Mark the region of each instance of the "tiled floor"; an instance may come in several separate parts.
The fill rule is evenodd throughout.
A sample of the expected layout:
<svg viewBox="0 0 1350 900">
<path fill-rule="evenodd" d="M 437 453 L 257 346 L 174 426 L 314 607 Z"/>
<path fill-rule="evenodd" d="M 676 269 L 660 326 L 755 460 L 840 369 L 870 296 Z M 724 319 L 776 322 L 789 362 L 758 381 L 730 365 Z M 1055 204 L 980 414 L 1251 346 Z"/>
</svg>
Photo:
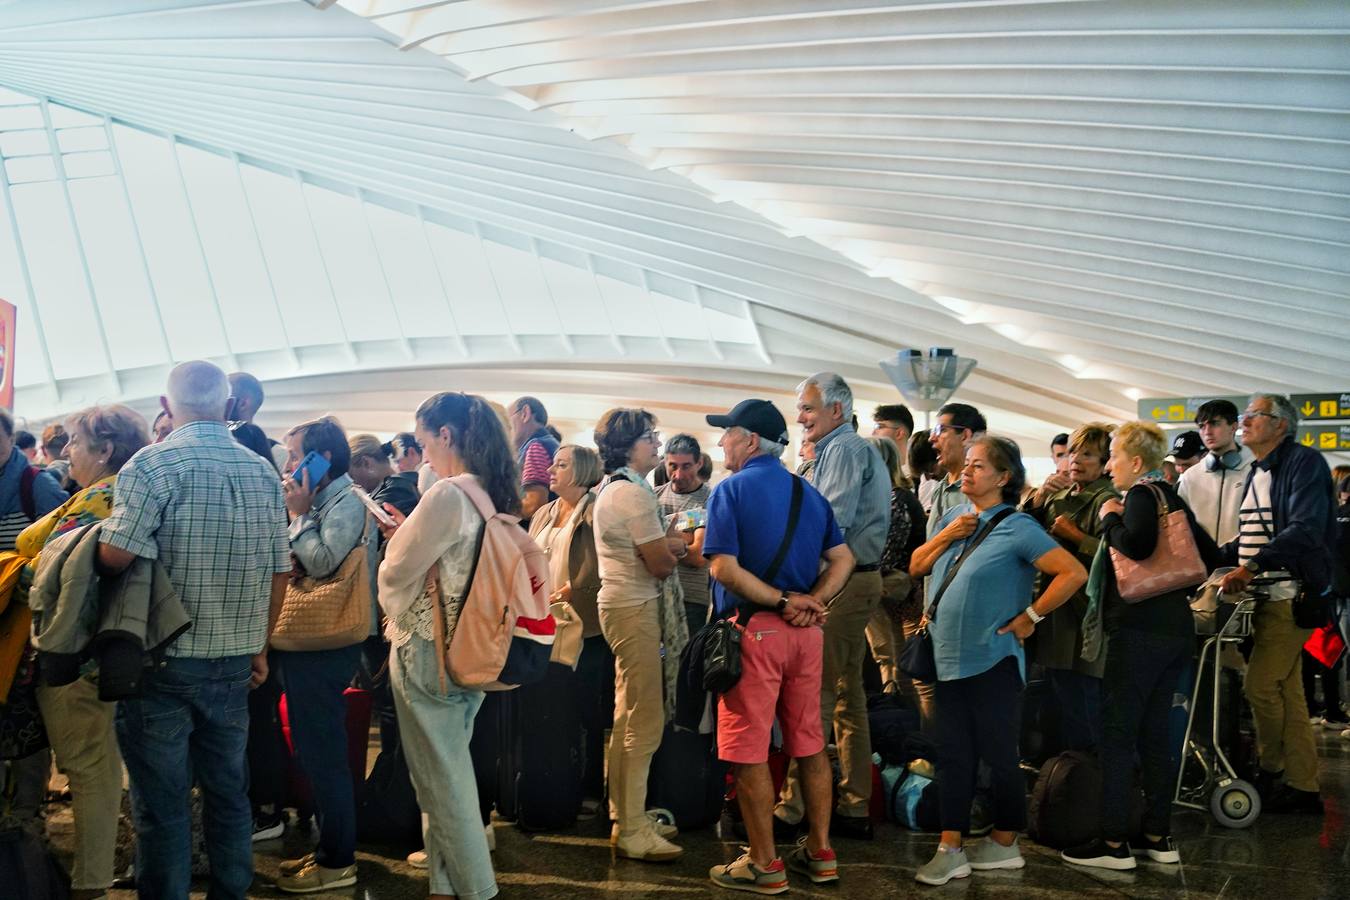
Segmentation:
<svg viewBox="0 0 1350 900">
<path fill-rule="evenodd" d="M 911 881 L 914 871 L 934 850 L 937 835 L 911 833 L 891 825 L 880 826 L 874 842 L 839 841 L 842 883 L 821 889 L 794 878 L 790 896 L 882 898 L 919 896 L 981 898 L 1256 897 L 1278 900 L 1350 897 L 1350 742 L 1323 732 L 1321 781 L 1326 807 L 1324 818 L 1264 815 L 1250 830 L 1234 831 L 1220 826 L 1207 814 L 1180 812 L 1175 823 L 1183 860 L 1181 867 L 1144 864 L 1132 874 L 1073 869 L 1061 864 L 1055 851 L 1024 842 L 1028 865 L 1018 872 L 979 873 L 941 888 L 926 888 Z M 707 869 L 740 853 L 735 841 L 722 842 L 712 829 L 679 837 L 687 855 L 674 864 L 648 865 L 613 858 L 604 824 L 597 820 L 564 834 L 527 836 L 506 823 L 496 824 L 497 851 L 494 855 L 502 898 L 682 898 L 727 896 L 707 883 Z M 403 861 L 407 848 L 363 847 L 359 855 L 360 885 L 322 896 L 377 900 L 425 897 L 427 880 Z M 278 861 L 305 853 L 313 833 L 291 828 L 285 839 L 258 844 L 253 898 L 285 897 L 273 887 Z M 132 900 L 133 892 L 113 891 L 113 900 Z"/>
</svg>

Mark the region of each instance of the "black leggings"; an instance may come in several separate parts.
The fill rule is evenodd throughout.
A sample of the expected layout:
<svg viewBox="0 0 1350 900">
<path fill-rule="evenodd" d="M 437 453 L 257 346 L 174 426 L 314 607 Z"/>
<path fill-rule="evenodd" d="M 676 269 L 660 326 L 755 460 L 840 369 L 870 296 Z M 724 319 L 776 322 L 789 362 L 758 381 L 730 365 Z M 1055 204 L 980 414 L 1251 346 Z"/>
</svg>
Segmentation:
<svg viewBox="0 0 1350 900">
<path fill-rule="evenodd" d="M 1019 741 L 1023 682 L 1016 657 L 1008 656 L 985 672 L 966 678 L 935 683 L 936 725 L 939 749 L 936 771 L 939 786 L 941 829 L 969 833 L 977 763 L 982 760 L 990 769 L 995 830 L 1017 832 L 1026 827 L 1026 783 L 1019 767 Z"/>
</svg>

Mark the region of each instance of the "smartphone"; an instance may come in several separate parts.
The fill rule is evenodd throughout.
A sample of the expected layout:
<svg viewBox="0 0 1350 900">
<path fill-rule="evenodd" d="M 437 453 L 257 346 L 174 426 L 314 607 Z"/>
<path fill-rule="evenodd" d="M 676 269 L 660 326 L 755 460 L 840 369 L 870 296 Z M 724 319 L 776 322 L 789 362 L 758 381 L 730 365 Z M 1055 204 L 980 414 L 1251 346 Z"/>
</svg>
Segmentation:
<svg viewBox="0 0 1350 900">
<path fill-rule="evenodd" d="M 353 484 L 351 488 L 352 493 L 362 502 L 378 521 L 387 526 L 393 526 L 397 524 L 393 517 L 362 488 L 358 485 Z"/>
<path fill-rule="evenodd" d="M 319 482 L 326 474 L 330 467 L 329 459 L 312 450 L 304 458 L 292 473 L 291 477 L 297 484 L 304 485 L 304 474 L 308 472 L 308 482 L 310 490 L 315 490 Z"/>
</svg>

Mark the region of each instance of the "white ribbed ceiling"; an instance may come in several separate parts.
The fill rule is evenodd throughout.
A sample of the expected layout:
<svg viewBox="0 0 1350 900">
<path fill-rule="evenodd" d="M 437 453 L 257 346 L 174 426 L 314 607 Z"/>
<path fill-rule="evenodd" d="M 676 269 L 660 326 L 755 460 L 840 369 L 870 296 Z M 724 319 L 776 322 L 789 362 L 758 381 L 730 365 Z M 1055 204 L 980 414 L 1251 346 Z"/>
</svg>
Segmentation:
<svg viewBox="0 0 1350 900">
<path fill-rule="evenodd" d="M 962 395 L 986 408 L 995 426 L 1025 437 L 1132 410 L 1136 396 L 1347 387 L 1350 313 L 1349 5 L 1343 2 L 863 2 L 859 0 L 647 0 L 350 0 L 318 10 L 298 0 L 46 0 L 0 3 L 0 85 L 386 206 L 661 295 L 747 320 L 756 342 L 748 353 L 707 340 L 698 354 L 671 340 L 590 342 L 567 334 L 464 340 L 450 353 L 404 339 L 403 358 L 361 358 L 365 368 L 500 367 L 607 372 L 614 381 L 657 372 L 735 390 L 773 378 L 781 391 L 812 367 L 836 366 L 871 400 L 890 395 L 874 362 L 898 346 L 950 345 L 981 362 Z M 271 377 L 332 374 L 294 363 Z"/>
</svg>

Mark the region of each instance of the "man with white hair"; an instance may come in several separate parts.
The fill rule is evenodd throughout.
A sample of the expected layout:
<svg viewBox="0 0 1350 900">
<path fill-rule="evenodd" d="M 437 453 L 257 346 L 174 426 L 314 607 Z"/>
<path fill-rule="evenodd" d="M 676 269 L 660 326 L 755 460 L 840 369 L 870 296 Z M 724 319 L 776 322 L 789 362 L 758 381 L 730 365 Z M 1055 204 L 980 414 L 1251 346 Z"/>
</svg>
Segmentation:
<svg viewBox="0 0 1350 900">
<path fill-rule="evenodd" d="M 742 641 L 742 678 L 719 698 L 718 757 L 734 765 L 737 793 L 749 841 L 747 852 L 734 863 L 713 867 L 709 877 L 722 888 L 776 894 L 788 888 L 787 867 L 818 883 L 838 881 L 837 860 L 829 842 L 831 775 L 820 711 L 825 605 L 843 588 L 854 561 L 827 500 L 800 477 L 792 475 L 779 461 L 787 439 L 785 419 L 768 400 L 744 400 L 724 415 L 707 415 L 708 424 L 726 429 L 719 443 L 730 475 L 709 496 L 704 550 L 713 576 L 713 599 L 718 617 L 735 617 L 754 639 Z M 767 763 L 770 735 L 776 717 L 781 726 L 784 750 L 800 767 L 811 831 L 783 862 L 776 854 L 773 823 L 774 790 Z"/>
<path fill-rule="evenodd" d="M 280 609 L 291 567 L 286 516 L 279 477 L 271 465 L 233 439 L 224 422 L 230 390 L 225 373 L 211 363 L 197 361 L 180 364 L 170 373 L 164 405 L 176 428 L 164 441 L 144 448 L 128 461 L 117 478 L 113 511 L 102 527 L 98 557 L 101 568 L 118 573 L 138 557 L 160 560 L 194 624 L 170 646 L 160 664 L 145 672 L 141 696 L 119 703 L 116 730 L 133 789 L 138 889 L 142 896 L 187 897 L 191 878 L 189 795 L 194 775 L 203 788 L 211 870 L 210 897 L 243 898 L 252 882 L 252 822 L 245 751 L 248 731 L 247 691 L 267 678 L 266 646 Z"/>
<path fill-rule="evenodd" d="M 869 840 L 873 836 L 869 810 L 871 791 L 871 743 L 861 666 L 868 650 L 865 627 L 882 598 L 880 562 L 890 522 L 891 482 L 889 472 L 877 449 L 857 433 L 853 425 L 853 395 L 847 383 L 835 373 L 821 372 L 806 379 L 797 388 L 798 423 L 804 426 L 804 436 L 815 443 L 816 464 L 809 476 L 810 483 L 830 502 L 835 518 L 857 563 L 842 591 L 830 601 L 824 628 L 824 661 L 821 691 L 821 710 L 825 735 L 834 732 L 838 744 L 841 772 L 837 802 L 830 828 L 838 836 Z M 784 826 L 798 826 L 807 812 L 794 765 L 775 813 Z"/>
</svg>

